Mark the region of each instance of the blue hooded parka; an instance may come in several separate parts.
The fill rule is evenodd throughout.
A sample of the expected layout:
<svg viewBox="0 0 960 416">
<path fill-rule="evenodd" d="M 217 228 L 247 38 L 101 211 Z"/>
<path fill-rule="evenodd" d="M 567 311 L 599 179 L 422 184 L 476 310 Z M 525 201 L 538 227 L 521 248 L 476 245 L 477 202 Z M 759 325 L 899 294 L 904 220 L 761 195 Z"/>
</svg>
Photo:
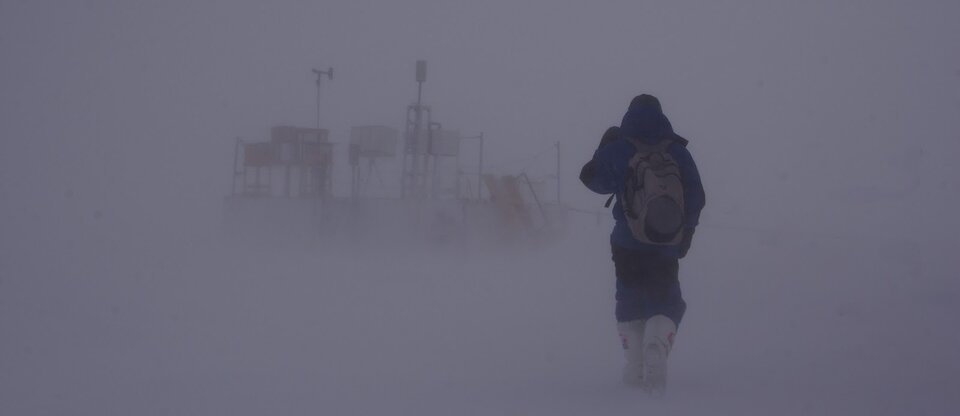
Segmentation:
<svg viewBox="0 0 960 416">
<path fill-rule="evenodd" d="M 679 258 L 685 254 L 705 203 L 705 196 L 698 170 L 690 153 L 686 148 L 687 140 L 674 133 L 671 123 L 663 113 L 659 101 L 653 96 L 644 94 L 634 98 L 623 118 L 619 129 L 610 128 L 592 158 L 582 169 L 580 179 L 592 191 L 601 194 L 615 194 L 616 200 L 613 210 L 613 215 L 616 222 L 611 235 L 611 243 L 622 248 L 657 253 L 662 257 Z M 673 140 L 667 150 L 679 165 L 684 191 L 684 228 L 686 237 L 683 244 L 670 246 L 645 244 L 635 240 L 627 224 L 621 201 L 629 169 L 628 165 L 636 150 L 626 137 L 638 139 L 647 144 L 656 144 L 663 140 Z"/>
</svg>

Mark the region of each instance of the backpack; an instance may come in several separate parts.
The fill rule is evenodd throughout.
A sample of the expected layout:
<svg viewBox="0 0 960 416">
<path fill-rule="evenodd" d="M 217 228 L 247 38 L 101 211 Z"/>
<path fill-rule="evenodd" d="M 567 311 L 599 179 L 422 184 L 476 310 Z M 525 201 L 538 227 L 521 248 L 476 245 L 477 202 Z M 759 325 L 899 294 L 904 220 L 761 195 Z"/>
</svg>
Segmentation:
<svg viewBox="0 0 960 416">
<path fill-rule="evenodd" d="M 624 138 L 636 147 L 636 152 L 629 162 L 622 204 L 626 220 L 634 238 L 642 243 L 657 245 L 679 245 L 683 240 L 684 206 L 684 192 L 679 165 L 668 151 L 669 146 L 676 140 L 666 139 L 652 145 L 646 144 L 635 138 Z"/>
</svg>

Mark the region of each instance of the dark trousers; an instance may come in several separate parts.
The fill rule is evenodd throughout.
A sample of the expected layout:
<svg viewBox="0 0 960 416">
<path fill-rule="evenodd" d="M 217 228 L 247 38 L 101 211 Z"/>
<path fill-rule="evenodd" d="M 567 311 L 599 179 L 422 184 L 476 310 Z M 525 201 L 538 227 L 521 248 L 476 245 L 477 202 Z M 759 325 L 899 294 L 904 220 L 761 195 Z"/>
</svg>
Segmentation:
<svg viewBox="0 0 960 416">
<path fill-rule="evenodd" d="M 618 322 L 623 322 L 641 319 L 645 320 L 655 315 L 664 315 L 670 318 L 679 326 L 686 309 L 686 304 L 682 297 L 678 277 L 679 263 L 677 258 L 663 257 L 654 252 L 627 249 L 612 245 L 612 256 L 616 271 L 616 318 Z"/>
</svg>

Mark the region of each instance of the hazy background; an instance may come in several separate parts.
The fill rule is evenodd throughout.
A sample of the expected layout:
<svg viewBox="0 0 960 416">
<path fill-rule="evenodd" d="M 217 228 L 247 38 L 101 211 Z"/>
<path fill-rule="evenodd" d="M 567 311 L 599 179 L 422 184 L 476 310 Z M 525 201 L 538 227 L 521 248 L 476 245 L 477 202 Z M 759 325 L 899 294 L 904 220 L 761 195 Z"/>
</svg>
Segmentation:
<svg viewBox="0 0 960 416">
<path fill-rule="evenodd" d="M 366 414 L 384 409 L 402 413 L 632 413 L 644 405 L 700 415 L 706 409 L 766 409 L 775 413 L 861 414 L 956 411 L 960 338 L 950 318 L 957 315 L 960 181 L 960 54 L 959 3 L 947 1 L 477 2 L 415 1 L 0 2 L 0 414 Z M 560 141 L 562 201 L 572 207 L 598 212 L 604 198 L 589 193 L 575 178 L 606 127 L 617 124 L 634 94 L 655 93 L 696 158 L 707 191 L 707 208 L 681 277 L 691 309 L 674 355 L 670 398 L 654 405 L 617 384 L 620 358 L 612 321 L 612 271 L 605 239 L 611 223 L 573 214 L 567 239 L 536 251 L 458 252 L 404 249 L 363 252 L 337 243 L 290 252 L 230 248 L 219 241 L 223 196 L 229 193 L 233 139 L 266 140 L 271 124 L 313 125 L 316 116 L 313 68 L 335 67 L 335 79 L 322 85 L 322 124 L 343 144 L 353 124 L 402 125 L 406 105 L 416 99 L 415 60 L 429 62 L 424 98 L 443 125 L 486 137 L 487 163 L 498 173 L 553 174 L 552 145 Z M 334 192 L 345 196 L 349 177 L 340 162 Z"/>
</svg>

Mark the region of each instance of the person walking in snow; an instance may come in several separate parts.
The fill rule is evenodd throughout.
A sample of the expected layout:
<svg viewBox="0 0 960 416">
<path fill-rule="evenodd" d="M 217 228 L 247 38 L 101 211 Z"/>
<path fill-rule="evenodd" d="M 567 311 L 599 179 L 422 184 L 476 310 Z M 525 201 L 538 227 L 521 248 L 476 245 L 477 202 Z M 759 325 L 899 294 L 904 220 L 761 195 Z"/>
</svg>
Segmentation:
<svg viewBox="0 0 960 416">
<path fill-rule="evenodd" d="M 626 360 L 623 376 L 624 383 L 640 386 L 651 394 L 663 395 L 666 384 L 666 364 L 678 326 L 686 310 L 678 279 L 679 260 L 687 255 L 705 200 L 705 195 L 697 168 L 687 147 L 688 141 L 675 133 L 657 98 L 643 93 L 633 99 L 619 127 L 612 127 L 607 130 L 592 158 L 581 170 L 580 179 L 591 191 L 601 194 L 612 194 L 617 199 L 613 209 L 615 224 L 610 238 L 616 278 L 616 321 Z"/>
</svg>

